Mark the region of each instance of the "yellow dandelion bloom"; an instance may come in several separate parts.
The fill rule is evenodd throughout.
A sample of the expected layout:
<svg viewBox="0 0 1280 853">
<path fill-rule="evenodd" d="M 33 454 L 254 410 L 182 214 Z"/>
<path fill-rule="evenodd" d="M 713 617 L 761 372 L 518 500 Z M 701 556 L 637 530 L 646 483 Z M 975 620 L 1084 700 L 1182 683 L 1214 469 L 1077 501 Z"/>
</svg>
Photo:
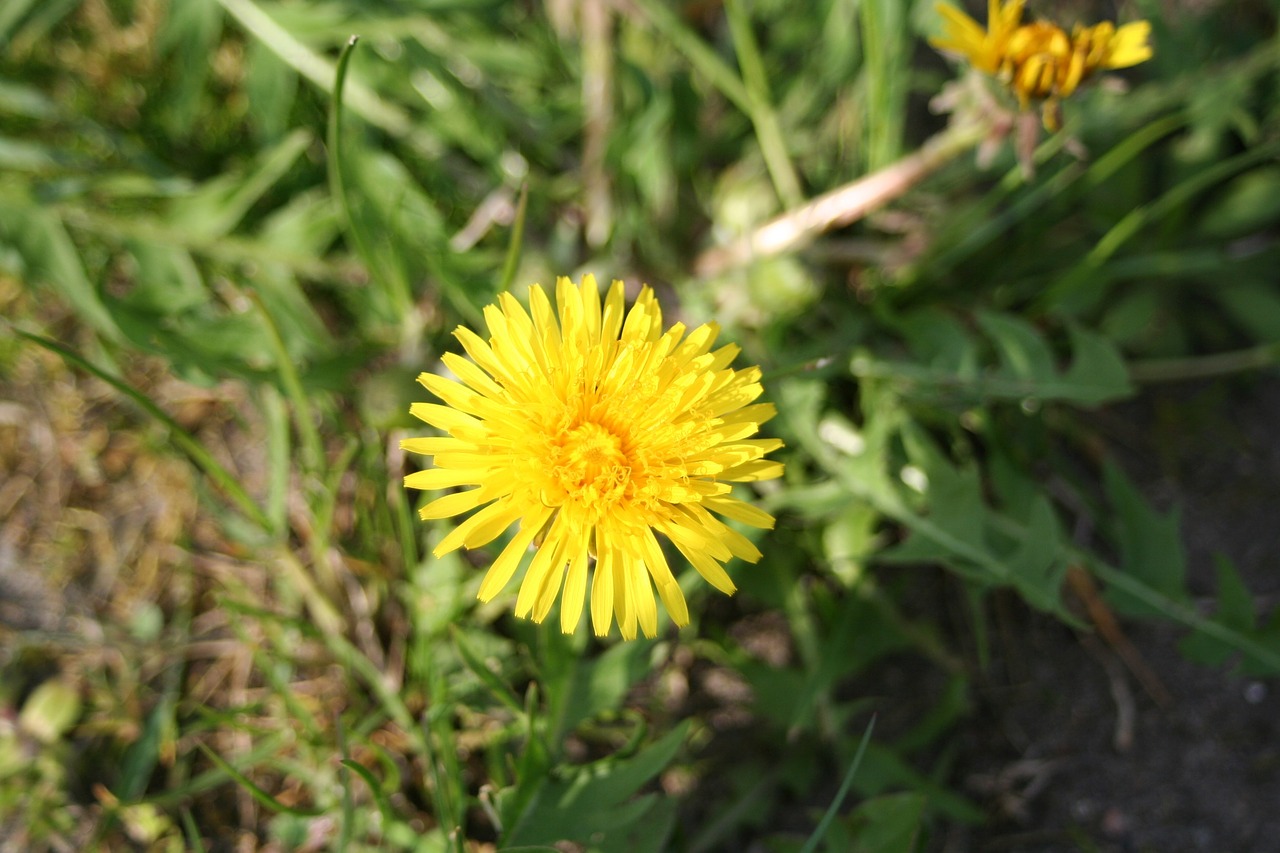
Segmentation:
<svg viewBox="0 0 1280 853">
<path fill-rule="evenodd" d="M 943 37 L 929 40 L 936 48 L 963 56 L 977 69 L 989 74 L 997 73 L 1005 56 L 1008 41 L 1020 23 L 1025 0 L 1015 0 L 1005 3 L 1000 0 L 988 0 L 988 26 L 986 30 L 964 12 L 948 4 L 938 3 L 935 8 L 944 20 L 944 32 Z"/>
<path fill-rule="evenodd" d="M 1099 71 L 1127 67 L 1143 62 L 1152 56 L 1149 21 L 1137 21 L 1118 28 L 1108 21 L 1090 27 L 1076 26 L 1070 35 L 1056 24 L 1045 22 L 1021 23 L 1023 0 L 1004 3 L 999 0 L 989 0 L 987 29 L 983 30 L 973 19 L 952 6 L 938 3 L 937 10 L 944 20 L 944 35 L 930 42 L 937 48 L 961 55 L 974 67 L 997 78 L 1015 94 L 1024 110 L 1034 101 L 1043 103 L 1045 125 L 1051 129 L 1056 129 L 1058 100 L 1071 95 L 1086 80 Z"/>
<path fill-rule="evenodd" d="M 716 516 L 763 528 L 773 527 L 773 516 L 730 495 L 731 484 L 780 477 L 783 464 L 764 458 L 781 440 L 751 438 L 776 411 L 771 404 L 751 404 L 762 392 L 759 368 L 732 369 L 737 346 L 713 347 L 719 328 L 712 322 L 688 332 L 679 322 L 664 332 L 660 305 L 647 285 L 626 313 L 622 282 L 614 281 L 602 303 L 596 280 L 588 274 L 578 286 L 562 276 L 555 285 L 555 308 L 541 286 L 531 286 L 528 311 L 509 293 L 484 310 L 489 341 L 460 326 L 454 334 L 470 358 L 448 353 L 442 360 L 457 380 L 424 372 L 418 380 L 444 404 L 414 403 L 410 413 L 448 435 L 403 440 L 405 450 L 433 457 L 434 466 L 407 476 L 405 486 L 429 491 L 469 487 L 434 499 L 420 510 L 422 519 L 440 519 L 475 511 L 439 542 L 434 554 L 484 546 L 515 524 L 519 527 L 485 574 L 477 597 L 488 602 L 510 582 L 531 546 L 536 550 L 520 583 L 515 615 L 542 622 L 560 597 L 561 630 L 570 634 L 579 623 L 591 575 L 590 612 L 595 634 L 605 636 L 616 616 L 623 638 L 657 635 L 655 589 L 676 625 L 688 624 L 688 607 L 656 535 L 665 536 L 710 585 L 730 595 L 736 588 L 722 565 L 733 557 L 757 562 L 760 550 Z"/>
</svg>

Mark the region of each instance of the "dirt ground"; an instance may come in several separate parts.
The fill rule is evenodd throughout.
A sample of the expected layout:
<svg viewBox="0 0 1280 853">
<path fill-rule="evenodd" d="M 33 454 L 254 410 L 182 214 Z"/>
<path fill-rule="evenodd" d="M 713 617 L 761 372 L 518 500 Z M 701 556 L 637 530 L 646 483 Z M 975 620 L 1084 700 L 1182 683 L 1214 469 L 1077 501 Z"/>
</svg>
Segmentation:
<svg viewBox="0 0 1280 853">
<path fill-rule="evenodd" d="M 1148 694 L 1104 642 L 1020 607 L 1012 610 L 1004 629 L 1017 636 L 980 691 L 981 710 L 966 727 L 965 791 L 1001 817 L 978 833 L 955 828 L 936 849 L 1055 853 L 1084 850 L 1102 853 L 1263 853 L 1280 850 L 1280 684 L 1188 662 L 1176 647 L 1185 630 L 1127 620 L 1123 630 L 1169 693 L 1163 704 Z M 1209 384 L 1172 385 L 1146 391 L 1137 401 L 1099 413 L 1097 422 L 1114 456 L 1161 512 L 1180 507 L 1190 587 L 1204 613 L 1213 611 L 1215 554 L 1233 559 L 1265 618 L 1280 602 L 1280 527 L 1276 514 L 1280 501 L 1280 378 L 1269 376 Z"/>
</svg>

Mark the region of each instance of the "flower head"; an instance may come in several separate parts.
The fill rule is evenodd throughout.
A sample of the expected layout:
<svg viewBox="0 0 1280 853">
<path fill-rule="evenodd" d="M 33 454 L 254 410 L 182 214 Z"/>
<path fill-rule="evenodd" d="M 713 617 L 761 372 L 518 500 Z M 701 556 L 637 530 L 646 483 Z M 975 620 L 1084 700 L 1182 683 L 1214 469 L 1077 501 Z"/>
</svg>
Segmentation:
<svg viewBox="0 0 1280 853">
<path fill-rule="evenodd" d="M 1056 130 L 1058 100 L 1069 96 L 1086 80 L 1099 71 L 1127 67 L 1143 62 L 1151 57 L 1149 21 L 1136 21 L 1117 28 L 1109 21 L 1086 27 L 1077 25 L 1070 35 L 1058 25 L 1048 22 L 1021 23 L 1024 0 L 988 0 L 988 28 L 984 31 L 972 18 L 950 5 L 938 4 L 937 9 L 944 19 L 944 35 L 930 42 L 937 48 L 960 54 L 978 70 L 996 77 L 1016 95 L 1023 110 L 1033 101 L 1042 102 L 1045 126 Z"/>
<path fill-rule="evenodd" d="M 687 604 L 656 535 L 662 533 L 711 585 L 728 594 L 736 589 L 722 565 L 734 556 L 754 562 L 762 555 L 748 539 L 716 516 L 770 529 L 772 516 L 731 496 L 729 483 L 778 478 L 783 464 L 763 458 L 782 441 L 750 438 L 776 412 L 771 404 L 750 404 L 762 393 L 759 368 L 732 369 L 737 346 L 712 347 L 719 328 L 711 322 L 689 332 L 679 323 L 663 332 L 661 309 L 647 285 L 630 311 L 625 313 L 622 282 L 614 281 L 602 303 L 595 279 L 588 274 L 578 286 L 562 276 L 555 286 L 555 308 L 541 286 L 531 286 L 529 311 L 508 293 L 484 310 L 489 341 L 461 326 L 454 334 L 471 359 L 448 353 L 442 360 L 459 381 L 424 372 L 418 380 L 445 404 L 415 403 L 410 412 L 448 436 L 405 439 L 404 449 L 434 457 L 434 467 L 406 476 L 406 487 L 431 490 L 472 487 L 436 498 L 419 511 L 424 520 L 450 517 L 476 510 L 441 540 L 434 554 L 484 546 L 513 525 L 518 529 L 489 568 L 477 596 L 488 602 L 511 581 L 531 544 L 536 549 L 520 584 L 515 615 L 541 622 L 561 597 L 561 630 L 572 633 L 580 619 L 591 574 L 590 609 L 595 634 L 605 636 L 616 616 L 624 639 L 657 635 L 655 588 L 676 625 L 688 624 Z"/>
</svg>

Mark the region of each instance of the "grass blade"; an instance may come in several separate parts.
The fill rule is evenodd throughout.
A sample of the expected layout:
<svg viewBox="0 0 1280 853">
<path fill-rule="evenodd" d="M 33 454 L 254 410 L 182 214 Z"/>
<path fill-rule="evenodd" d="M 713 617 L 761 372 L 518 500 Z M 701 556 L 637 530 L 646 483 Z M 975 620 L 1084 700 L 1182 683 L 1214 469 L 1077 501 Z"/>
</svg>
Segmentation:
<svg viewBox="0 0 1280 853">
<path fill-rule="evenodd" d="M 254 37 L 264 44 L 284 62 L 325 92 L 334 92 L 338 87 L 339 71 L 323 57 L 304 44 L 276 22 L 251 0 L 219 0 L 220 4 Z M 399 138 L 410 137 L 413 125 L 408 113 L 394 105 L 387 103 L 366 87 L 352 83 L 349 99 L 352 109 L 373 125 Z"/>
<path fill-rule="evenodd" d="M 203 743 L 197 743 L 199 749 L 223 772 L 229 776 L 259 803 L 275 812 L 288 814 L 295 817 L 317 817 L 324 813 L 322 809 L 302 809 L 282 803 L 243 774 Z"/>
<path fill-rule="evenodd" d="M 773 108 L 764 64 L 751 27 L 750 19 L 742 5 L 742 0 L 726 0 L 725 7 L 739 64 L 749 97 L 749 110 L 763 158 L 778 195 L 786 207 L 793 208 L 803 203 L 804 197 L 800 182 L 785 145 L 784 136 L 776 113 Z"/>
<path fill-rule="evenodd" d="M 125 337 L 86 272 L 80 253 L 61 221 L 52 213 L 24 200 L 15 204 L 6 200 L 0 203 L 0 241 L 13 243 L 32 269 L 36 278 L 47 282 L 74 308 L 82 320 L 109 341 L 120 343 Z"/>
<path fill-rule="evenodd" d="M 524 230 L 527 210 L 528 186 L 527 182 L 522 185 L 512 225 L 511 236 L 500 277 L 498 292 L 504 292 L 508 291 L 517 272 L 523 246 Z"/>
<path fill-rule="evenodd" d="M 866 165 L 869 170 L 879 170 L 900 157 L 905 119 L 906 83 L 908 76 L 906 65 L 907 47 L 905 14 L 908 5 L 895 0 L 864 0 L 860 4 L 860 21 L 865 63 L 862 77 L 867 105 L 866 133 L 867 137 Z"/>
<path fill-rule="evenodd" d="M 737 74 L 701 39 L 685 25 L 667 5 L 656 0 L 638 0 L 635 7 L 654 29 L 670 41 L 675 48 L 684 54 L 694 68 L 702 74 L 727 98 L 749 116 L 752 112 L 752 98 L 747 88 Z"/>
<path fill-rule="evenodd" d="M 1257 164 L 1280 156 L 1280 142 L 1273 142 L 1250 149 L 1238 155 L 1217 162 L 1176 185 L 1152 202 L 1133 209 L 1100 238 L 1085 258 L 1068 273 L 1053 283 L 1045 292 L 1040 304 L 1049 308 L 1069 308 L 1072 298 L 1091 287 L 1097 272 L 1121 247 L 1145 228 L 1183 206 L 1198 195 L 1224 180 Z"/>
<path fill-rule="evenodd" d="M 348 168 L 344 132 L 344 121 L 349 65 L 360 37 L 353 35 L 344 47 L 336 66 L 327 131 L 329 188 L 346 226 L 345 230 L 385 294 L 387 305 L 395 318 L 404 318 L 411 315 L 412 299 L 403 267 L 373 244 L 374 234 L 380 223 L 370 221 L 363 214 L 351 192 L 353 176 Z"/>
<path fill-rule="evenodd" d="M 271 521 L 239 483 L 237 479 L 214 458 L 204 446 L 145 395 L 118 377 L 98 367 L 73 350 L 53 340 L 15 328 L 15 334 L 58 355 L 70 363 L 92 374 L 132 400 L 148 414 L 166 426 L 174 443 L 189 456 L 193 463 L 205 473 L 242 513 L 268 533 L 275 532 Z"/>
<path fill-rule="evenodd" d="M 800 853 L 814 853 L 824 838 L 830 825 L 836 816 L 846 797 L 859 767 L 875 725 L 874 715 L 868 724 L 853 760 L 833 800 L 812 834 L 802 849 Z"/>
<path fill-rule="evenodd" d="M 293 407 L 294 419 L 302 445 L 304 468 L 311 473 L 319 473 L 324 463 L 323 443 L 311 411 L 310 404 L 292 360 L 287 351 L 278 326 L 258 293 L 249 290 L 248 296 L 258 310 L 263 319 L 269 341 L 284 390 Z"/>
</svg>

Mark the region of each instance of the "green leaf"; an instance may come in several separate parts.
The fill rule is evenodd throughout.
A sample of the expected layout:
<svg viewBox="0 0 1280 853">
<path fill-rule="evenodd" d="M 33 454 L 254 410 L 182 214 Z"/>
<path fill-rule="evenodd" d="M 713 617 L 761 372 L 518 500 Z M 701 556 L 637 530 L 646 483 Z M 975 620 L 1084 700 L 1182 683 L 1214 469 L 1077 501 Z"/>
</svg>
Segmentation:
<svg viewBox="0 0 1280 853">
<path fill-rule="evenodd" d="M 1273 280 L 1250 282 L 1234 282 L 1212 290 L 1214 297 L 1219 300 L 1230 316 L 1247 331 L 1252 338 L 1260 342 L 1271 342 L 1280 341 L 1280 296 L 1276 292 Z"/>
<path fill-rule="evenodd" d="M 903 479 L 919 479 L 923 501 L 918 513 L 906 508 L 880 505 L 881 511 L 903 523 L 909 532 L 905 541 L 876 553 L 876 561 L 915 564 L 939 563 L 961 576 L 984 585 L 1012 586 L 1033 606 L 1071 620 L 1061 601 L 1060 584 L 1067 565 L 1067 546 L 1050 501 L 1036 489 L 1020 489 L 1020 502 L 1010 517 L 996 511 L 986 500 L 982 473 L 976 463 L 953 463 L 927 432 L 915 423 L 906 423 L 899 432 L 910 465 L 904 468 Z M 1008 482 L 1011 476 L 1006 469 L 1003 479 Z"/>
<path fill-rule="evenodd" d="M 898 752 L 882 744 L 872 743 L 868 747 L 854 787 L 866 797 L 877 797 L 890 788 L 908 788 L 926 797 L 929 808 L 957 821 L 970 824 L 980 823 L 985 817 L 980 809 L 963 796 L 941 785 L 918 771 L 903 759 Z"/>
<path fill-rule="evenodd" d="M 1202 224 L 1202 230 L 1211 239 L 1224 240 L 1270 226 L 1280 215 L 1280 166 L 1266 165 L 1233 178 L 1219 190 L 1220 195 L 1199 214 Z"/>
<path fill-rule="evenodd" d="M 1041 494 L 1031 500 L 1027 515 L 1025 533 L 1020 539 L 1016 548 L 1006 559 L 1012 570 L 1010 578 L 1014 587 L 1027 602 L 1038 609 L 1066 616 L 1061 596 L 1062 584 L 1068 567 L 1062 547 L 1063 535 L 1050 501 Z"/>
<path fill-rule="evenodd" d="M 168 7 L 157 40 L 158 51 L 162 56 L 179 58 L 183 69 L 183 73 L 174 75 L 167 94 L 164 118 L 167 131 L 179 138 L 190 138 L 201 133 L 199 118 L 209 75 L 213 65 L 209 62 L 189 61 L 194 57 L 211 57 L 216 50 L 222 27 L 222 11 L 216 0 L 183 0 Z"/>
<path fill-rule="evenodd" d="M 835 515 L 823 529 L 822 551 L 833 572 L 846 587 L 853 587 L 862 576 L 868 560 L 874 555 L 882 543 L 879 531 L 881 519 L 879 513 L 866 503 L 849 503 L 842 494 L 836 507 Z"/>
<path fill-rule="evenodd" d="M 290 114 L 296 99 L 298 87 L 298 74 L 280 59 L 276 53 L 256 39 L 248 45 L 244 85 L 249 102 L 249 117 L 259 138 L 273 142 L 284 136 L 289 124 Z"/>
<path fill-rule="evenodd" d="M 1074 356 L 1070 367 L 1061 378 L 1061 384 L 1072 389 L 1070 396 L 1073 401 L 1084 406 L 1093 406 L 1130 396 L 1133 391 L 1125 364 L 1116 346 L 1104 337 L 1075 324 L 1069 324 L 1068 329 Z"/>
<path fill-rule="evenodd" d="M 1280 653 L 1280 635 L 1268 637 L 1265 630 L 1258 631 L 1254 598 L 1245 585 L 1233 563 L 1226 556 L 1218 555 L 1215 561 L 1218 593 L 1218 608 L 1212 619 L 1213 623 L 1232 630 Z M 1219 666 L 1236 654 L 1243 654 L 1243 669 L 1251 675 L 1275 675 L 1278 669 L 1227 639 L 1211 635 L 1202 629 L 1193 632 L 1179 643 L 1179 651 L 1191 660 L 1211 666 Z"/>
<path fill-rule="evenodd" d="M 21 171 L 37 173 L 50 171 L 63 164 L 68 159 L 64 152 L 38 143 L 25 140 L 7 138 L 0 135 L 0 168 L 7 172 L 14 171 Z"/>
<path fill-rule="evenodd" d="M 869 171 L 884 168 L 901 155 L 910 77 L 909 62 L 915 44 L 906 24 L 910 5 L 893 0 L 864 0 L 858 4 L 864 63 L 861 77 L 868 116 L 864 123 L 866 138 L 866 166 Z"/>
<path fill-rule="evenodd" d="M 854 853 L 912 853 L 916 848 L 916 842 L 922 826 L 927 798 L 919 793 L 908 792 L 879 796 L 861 803 L 850 818 L 856 840 L 853 849 Z"/>
<path fill-rule="evenodd" d="M 903 479 L 918 480 L 924 504 L 919 523 L 910 525 L 911 533 L 903 543 L 880 551 L 877 560 L 906 563 L 940 562 L 965 575 L 988 582 L 1004 583 L 1008 581 L 1010 570 L 991 549 L 988 540 L 981 480 L 978 470 L 973 465 L 957 466 L 945 457 L 929 435 L 913 422 L 902 426 L 901 437 L 910 465 L 903 470 Z M 968 560 L 965 555 L 985 555 L 985 559 Z"/>
<path fill-rule="evenodd" d="M 961 380 L 972 380 L 977 377 L 979 370 L 978 349 L 972 337 L 955 314 L 937 307 L 930 307 L 911 312 L 895 321 L 894 325 L 907 339 L 917 362 L 927 366 L 951 371 Z"/>
<path fill-rule="evenodd" d="M 133 287 L 120 301 L 136 310 L 161 315 L 175 315 L 204 304 L 209 297 L 201 276 L 189 253 L 177 248 L 135 240 L 126 240 L 125 247 L 136 266 L 133 277 Z"/>
<path fill-rule="evenodd" d="M 466 639 L 464 632 L 455 625 L 450 625 L 452 638 L 461 658 L 469 670 L 478 677 L 481 681 L 500 702 L 517 713 L 521 713 L 523 709 L 518 698 L 511 689 L 506 679 L 502 678 L 489 667 L 472 648 Z"/>
<path fill-rule="evenodd" d="M 945 689 L 933 705 L 907 732 L 895 739 L 893 746 L 903 754 L 907 755 L 940 743 L 947 733 L 966 720 L 974 711 L 971 695 L 969 677 L 958 674 L 950 679 Z"/>
<path fill-rule="evenodd" d="M 1164 288 L 1159 284 L 1153 283 L 1148 285 L 1138 285 L 1111 299 L 1105 307 L 1099 328 L 1108 339 L 1117 343 L 1139 349 L 1147 344 L 1157 333 L 1168 312 L 1163 294 Z"/>
<path fill-rule="evenodd" d="M 277 144 L 259 154 L 245 174 L 227 173 L 207 181 L 190 194 L 175 201 L 170 216 L 175 225 L 206 238 L 225 236 L 233 230 L 257 202 L 287 174 L 314 140 L 312 132 L 305 128 L 297 128 Z"/>
<path fill-rule="evenodd" d="M 1177 511 L 1163 514 L 1152 508 L 1117 466 L 1109 463 L 1104 470 L 1104 487 L 1114 513 L 1114 533 L 1120 553 L 1120 570 L 1161 595 L 1184 604 L 1188 598 L 1185 587 L 1186 564 Z M 1163 612 L 1121 590 L 1112 588 L 1107 590 L 1107 598 L 1118 611 L 1131 616 L 1160 616 Z"/>
<path fill-rule="evenodd" d="M 121 779 L 117 795 L 126 803 L 133 802 L 143 795 L 160 757 L 160 749 L 166 731 L 174 729 L 174 694 L 165 696 L 163 701 L 159 702 L 148 716 L 139 738 L 132 743 L 126 752 L 120 769 Z"/>
<path fill-rule="evenodd" d="M 59 109 L 56 103 L 39 89 L 11 81 L 0 81 L 0 112 L 33 119 L 48 120 L 56 118 L 59 114 Z M 4 37 L 4 12 L 0 12 L 0 43 Z M 17 8 L 16 4 L 25 0 L 14 0 L 5 10 Z"/>
<path fill-rule="evenodd" d="M 514 774 L 515 785 L 498 792 L 495 798 L 500 819 L 499 830 L 508 834 L 515 829 L 529 811 L 532 804 L 539 795 L 551 769 L 552 761 L 549 748 L 537 724 L 538 690 L 536 681 L 529 686 L 525 696 L 522 731 L 524 746 L 517 763 Z"/>
<path fill-rule="evenodd" d="M 565 686 L 553 737 L 561 738 L 566 736 L 583 721 L 604 713 L 617 710 L 630 687 L 647 673 L 652 642 L 633 641 L 614 645 L 598 657 L 581 663 L 572 669 L 571 682 Z"/>
<path fill-rule="evenodd" d="M 825 595 L 815 590 L 812 608 L 817 619 L 803 664 L 797 667 L 780 668 L 749 659 L 741 661 L 736 666 L 750 684 L 755 698 L 755 709 L 761 716 L 774 720 L 790 733 L 812 727 L 820 711 L 830 711 L 834 704 L 832 697 L 840 684 L 885 656 L 910 645 L 900 628 L 887 618 L 885 610 L 868 597 L 857 593 Z M 801 618 L 797 615 L 792 617 L 793 631 Z"/>
<path fill-rule="evenodd" d="M 908 459 L 924 476 L 924 495 L 927 502 L 929 517 L 937 526 L 949 531 L 959 539 L 979 548 L 986 548 L 983 518 L 984 505 L 981 478 L 977 467 L 971 464 L 956 465 L 946 458 L 933 440 L 915 423 L 904 424 L 900 433 Z"/>
<path fill-rule="evenodd" d="M 10 43 L 23 42 L 28 45 L 41 43 L 51 29 L 64 17 L 80 6 L 80 0 L 8 0 L 0 10 L 0 48 L 8 48 Z"/>
<path fill-rule="evenodd" d="M 398 199 L 389 199 L 388 194 L 406 192 L 414 181 L 400 163 L 389 156 L 359 147 L 347 131 L 345 88 L 351 61 L 359 39 L 354 36 L 349 39 L 336 65 L 327 131 L 329 187 L 354 248 L 369 270 L 377 287 L 370 293 L 376 298 L 360 301 L 369 310 L 367 319 L 372 325 L 393 326 L 410 314 L 412 303 L 411 284 L 421 273 L 411 262 L 413 255 L 397 246 L 395 217 L 399 214 Z M 435 223 L 439 228 L 439 215 L 434 215 Z"/>
<path fill-rule="evenodd" d="M 887 379 L 901 394 L 963 405 L 991 400 L 1038 401 L 1059 400 L 1086 407 L 1130 395 L 1131 391 L 1126 369 L 1114 345 L 1101 336 L 1074 325 L 1067 326 L 1073 353 L 1072 363 L 1065 372 L 1058 371 L 1054 354 L 1043 334 L 1031 324 L 1015 316 L 986 311 L 977 313 L 977 320 L 995 352 L 996 364 L 983 371 L 977 342 L 970 339 L 958 323 L 932 311 L 916 313 L 897 323 L 919 357 L 911 362 L 881 360 L 863 352 L 854 357 L 849 370 L 858 379 Z"/>
<path fill-rule="evenodd" d="M 21 22 L 23 18 L 40 0 L 9 0 L 4 7 L 0 7 L 0 46 L 8 41 L 9 35 Z"/>
<path fill-rule="evenodd" d="M 657 804 L 654 794 L 632 799 L 637 792 L 671 763 L 687 736 L 691 721 L 685 720 L 662 738 L 628 759 L 607 758 L 584 766 L 564 769 L 560 775 L 549 779 L 521 776 L 521 784 L 537 786 L 537 791 L 503 840 L 506 845 L 550 844 L 567 840 L 590 841 L 604 851 L 621 850 L 615 839 L 643 817 L 650 815 Z"/>
<path fill-rule="evenodd" d="M 996 347 L 1003 374 L 1034 383 L 1054 376 L 1054 356 L 1040 332 L 1028 322 L 1016 316 L 985 311 L 980 311 L 975 315 L 979 325 L 990 337 Z"/>
</svg>

